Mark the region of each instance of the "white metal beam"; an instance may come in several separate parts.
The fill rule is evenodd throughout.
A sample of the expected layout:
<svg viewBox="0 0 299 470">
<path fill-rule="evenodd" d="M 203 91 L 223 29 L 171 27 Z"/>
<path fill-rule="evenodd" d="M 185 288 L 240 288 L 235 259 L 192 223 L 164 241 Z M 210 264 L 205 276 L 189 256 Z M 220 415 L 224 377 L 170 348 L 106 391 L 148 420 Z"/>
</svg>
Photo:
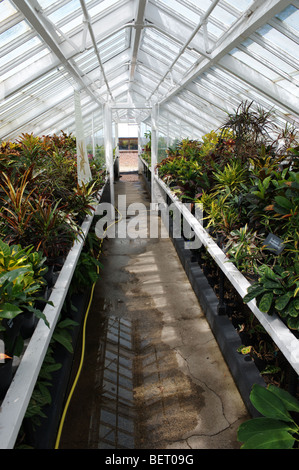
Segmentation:
<svg viewBox="0 0 299 470">
<path fill-rule="evenodd" d="M 170 66 L 156 87 L 151 94 L 149 98 L 150 99 L 156 92 L 162 83 L 173 68 L 174 66 L 185 51 L 204 24 L 212 12 L 216 7 L 218 4 L 220 0 L 214 0 L 205 13 L 201 18 L 199 23 L 193 31 L 177 55 L 172 62 Z"/>
<path fill-rule="evenodd" d="M 266 96 L 271 99 L 272 102 L 277 104 L 293 114 L 298 114 L 299 108 L 299 99 L 274 83 L 269 79 L 244 63 L 240 61 L 231 55 L 228 54 L 219 60 L 218 65 L 222 68 L 228 71 Z"/>
<path fill-rule="evenodd" d="M 103 67 L 102 62 L 99 51 L 97 45 L 90 17 L 84 0 L 80 0 L 81 8 L 82 8 L 85 20 L 88 26 L 88 30 L 91 38 L 95 54 L 97 58 L 102 75 L 108 92 L 112 100 L 113 96 Z"/>
<path fill-rule="evenodd" d="M 147 0 L 137 0 L 137 9 L 135 17 L 135 22 L 134 27 L 132 31 L 132 44 L 133 42 L 129 77 L 131 83 L 134 79 L 134 76 L 137 62 L 137 58 L 140 45 L 141 38 L 142 32 L 144 25 L 144 18 Z"/>
<path fill-rule="evenodd" d="M 198 77 L 206 71 L 213 65 L 217 65 L 218 61 L 240 43 L 242 42 L 270 19 L 289 5 L 289 0 L 266 0 L 262 1 L 258 0 L 252 6 L 233 27 L 227 34 L 222 37 L 220 42 L 214 49 L 210 55 L 203 60 L 183 77 L 181 81 L 177 86 L 164 96 L 164 98 L 159 102 L 160 106 L 182 90 L 193 80 Z"/>
<path fill-rule="evenodd" d="M 79 87 L 85 89 L 88 94 L 100 105 L 102 104 L 99 99 L 90 89 L 88 85 L 81 76 L 80 74 L 67 58 L 59 45 L 47 30 L 44 25 L 41 19 L 39 14 L 35 10 L 29 3 L 28 0 L 13 0 L 13 2 L 16 6 L 23 14 L 36 31 L 44 41 L 49 48 L 58 58 L 61 63 L 75 80 Z"/>
</svg>

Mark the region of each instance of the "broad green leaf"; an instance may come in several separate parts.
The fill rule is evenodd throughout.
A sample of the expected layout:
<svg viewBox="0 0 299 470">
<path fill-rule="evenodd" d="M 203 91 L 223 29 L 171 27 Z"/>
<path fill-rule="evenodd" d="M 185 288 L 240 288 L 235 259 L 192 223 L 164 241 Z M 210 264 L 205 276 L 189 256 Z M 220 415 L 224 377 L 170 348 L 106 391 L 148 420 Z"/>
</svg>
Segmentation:
<svg viewBox="0 0 299 470">
<path fill-rule="evenodd" d="M 267 289 L 275 289 L 280 288 L 281 285 L 279 281 L 277 279 L 276 281 L 272 280 L 266 280 L 263 285 Z"/>
<path fill-rule="evenodd" d="M 290 449 L 294 447 L 295 438 L 291 434 L 286 431 L 280 430 L 274 431 L 271 430 L 259 433 L 258 433 L 247 440 L 241 447 L 243 449 Z"/>
<path fill-rule="evenodd" d="M 263 266 L 263 273 L 266 279 L 272 280 L 276 281 L 277 277 L 277 273 L 276 275 L 273 270 L 267 266 Z"/>
<path fill-rule="evenodd" d="M 292 292 L 287 292 L 287 293 L 277 298 L 275 302 L 275 308 L 280 311 L 281 310 L 285 308 L 293 294 Z"/>
<path fill-rule="evenodd" d="M 285 197 L 281 196 L 277 196 L 276 195 L 275 200 L 277 204 L 285 209 L 289 210 L 292 209 L 292 202 L 288 199 Z"/>
<path fill-rule="evenodd" d="M 298 317 L 298 310 L 297 310 L 293 301 L 291 301 L 284 310 L 287 314 L 288 315 L 292 317 Z"/>
<path fill-rule="evenodd" d="M 267 177 L 263 180 L 263 185 L 267 190 L 271 181 L 272 176 L 271 175 Z"/>
<path fill-rule="evenodd" d="M 280 398 L 266 388 L 261 386 L 255 383 L 250 394 L 250 399 L 254 407 L 263 415 L 268 418 L 271 418 L 289 422 L 293 421 L 284 404 Z"/>
<path fill-rule="evenodd" d="M 244 303 L 248 303 L 259 295 L 263 293 L 265 290 L 263 286 L 250 286 L 247 293 L 244 297 L 243 299 Z"/>
<path fill-rule="evenodd" d="M 285 390 L 271 384 L 268 386 L 268 390 L 269 390 L 280 398 L 283 402 L 288 411 L 292 411 L 299 412 L 299 401 L 293 396 Z"/>
<path fill-rule="evenodd" d="M 20 308 L 13 304 L 7 303 L 3 303 L 1 304 L 0 305 L 0 318 L 12 319 L 22 312 L 22 311 Z"/>
<path fill-rule="evenodd" d="M 64 328 L 78 326 L 79 324 L 79 323 L 69 318 L 67 318 L 59 322 L 59 327 Z"/>
<path fill-rule="evenodd" d="M 5 281 L 7 281 L 11 282 L 16 280 L 19 276 L 23 279 L 24 275 L 29 272 L 30 272 L 30 268 L 29 270 L 28 267 L 22 267 L 14 270 L 4 272 L 0 274 L 0 282 L 1 286 Z"/>
<path fill-rule="evenodd" d="M 289 317 L 287 320 L 287 324 L 289 328 L 295 330 L 299 330 L 299 315 L 298 317 L 294 318 L 296 317 Z"/>
<path fill-rule="evenodd" d="M 60 332 L 56 331 L 53 335 L 53 339 L 58 342 L 63 346 L 71 353 L 73 353 L 73 348 L 72 344 L 71 339 L 69 339 L 65 332 Z"/>
<path fill-rule="evenodd" d="M 239 442 L 245 442 L 249 439 L 254 436 L 258 433 L 268 432 L 270 431 L 274 434 L 277 430 L 284 431 L 290 431 L 290 432 L 294 431 L 289 423 L 274 419 L 262 417 L 258 418 L 254 418 L 243 423 L 239 427 L 237 436 Z"/>
<path fill-rule="evenodd" d="M 258 306 L 261 311 L 264 312 L 268 312 L 270 309 L 272 303 L 273 297 L 273 292 L 268 292 L 264 294 L 261 299 Z"/>
</svg>

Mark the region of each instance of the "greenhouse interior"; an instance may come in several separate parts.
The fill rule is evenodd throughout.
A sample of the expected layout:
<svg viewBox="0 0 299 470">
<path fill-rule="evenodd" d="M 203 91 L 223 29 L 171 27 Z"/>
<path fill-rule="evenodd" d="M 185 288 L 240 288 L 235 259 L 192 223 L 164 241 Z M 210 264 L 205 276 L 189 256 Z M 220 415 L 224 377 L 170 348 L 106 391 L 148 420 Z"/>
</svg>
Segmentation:
<svg viewBox="0 0 299 470">
<path fill-rule="evenodd" d="M 96 449 L 106 451 L 108 464 L 136 464 L 135 452 L 149 449 L 153 464 L 194 464 L 198 449 L 286 449 L 299 448 L 299 172 L 299 1 L 268 0 L 0 0 L 0 75 L 0 228 L 0 449 Z"/>
</svg>

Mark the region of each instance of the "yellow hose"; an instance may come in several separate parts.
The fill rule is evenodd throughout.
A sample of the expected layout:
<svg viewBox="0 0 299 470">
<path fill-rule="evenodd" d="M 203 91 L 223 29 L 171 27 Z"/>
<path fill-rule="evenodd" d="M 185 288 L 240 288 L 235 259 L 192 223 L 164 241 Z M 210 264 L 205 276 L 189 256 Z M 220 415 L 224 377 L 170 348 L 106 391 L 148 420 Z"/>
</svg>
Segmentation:
<svg viewBox="0 0 299 470">
<path fill-rule="evenodd" d="M 92 286 L 91 292 L 87 308 L 85 313 L 82 332 L 82 341 L 81 356 L 79 365 L 77 373 L 65 404 L 64 409 L 62 414 L 58 431 L 57 435 L 54 449 L 58 449 L 65 419 L 69 405 L 80 376 L 84 360 L 85 352 L 86 332 L 86 328 L 87 320 L 90 308 L 93 298 L 94 290 L 96 282 Z M 117 223 L 123 218 L 117 208 L 115 208 L 118 213 L 121 217 L 116 221 L 114 220 L 105 230 L 105 234 L 109 228 L 116 223 Z M 99 255 L 101 252 L 100 250 L 103 242 L 102 238 L 99 251 Z M 97 271 L 99 274 L 99 268 L 97 265 Z"/>
</svg>

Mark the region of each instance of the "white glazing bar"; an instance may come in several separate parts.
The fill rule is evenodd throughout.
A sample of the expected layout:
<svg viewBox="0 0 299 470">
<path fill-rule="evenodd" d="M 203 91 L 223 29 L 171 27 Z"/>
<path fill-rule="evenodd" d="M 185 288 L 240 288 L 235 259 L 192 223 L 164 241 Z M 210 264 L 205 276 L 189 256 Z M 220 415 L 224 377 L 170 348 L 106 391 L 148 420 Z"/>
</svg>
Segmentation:
<svg viewBox="0 0 299 470">
<path fill-rule="evenodd" d="M 229 261 L 225 254 L 206 231 L 198 220 L 194 217 L 186 206 L 177 198 L 160 178 L 152 173 L 152 177 L 160 186 L 163 190 L 168 195 L 179 210 L 196 235 L 231 283 L 242 298 L 247 294 L 247 290 L 250 285 L 249 281 L 243 275 L 236 267 L 233 263 Z M 257 306 L 255 300 L 248 303 L 248 306 L 265 329 L 295 371 L 299 374 L 299 341 L 285 324 L 281 320 L 277 315 L 273 314 L 271 316 L 260 311 Z"/>
</svg>

